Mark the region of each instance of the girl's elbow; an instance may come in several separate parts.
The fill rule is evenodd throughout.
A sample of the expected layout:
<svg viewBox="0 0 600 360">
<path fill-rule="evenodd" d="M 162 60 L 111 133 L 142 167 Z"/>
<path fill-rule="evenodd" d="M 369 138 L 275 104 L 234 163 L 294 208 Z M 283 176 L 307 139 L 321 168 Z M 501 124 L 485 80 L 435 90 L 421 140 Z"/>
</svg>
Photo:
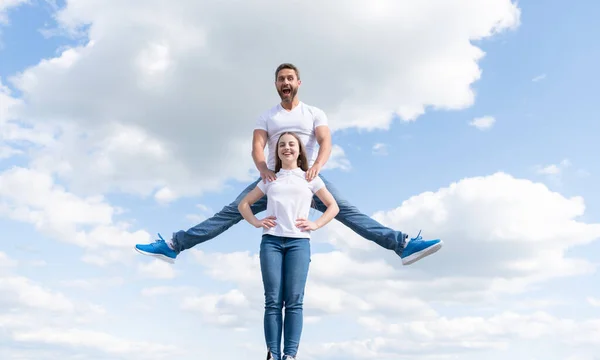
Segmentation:
<svg viewBox="0 0 600 360">
<path fill-rule="evenodd" d="M 336 216 L 337 216 L 340 210 L 338 204 L 334 202 L 331 206 L 333 207 L 332 211 L 335 217 Z"/>
</svg>

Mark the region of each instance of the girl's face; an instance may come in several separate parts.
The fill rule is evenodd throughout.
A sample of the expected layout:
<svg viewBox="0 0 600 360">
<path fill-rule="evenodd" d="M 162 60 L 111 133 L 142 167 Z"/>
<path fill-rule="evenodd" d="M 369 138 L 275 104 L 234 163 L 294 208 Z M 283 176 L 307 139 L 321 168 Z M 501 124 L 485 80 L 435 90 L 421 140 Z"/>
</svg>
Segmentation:
<svg viewBox="0 0 600 360">
<path fill-rule="evenodd" d="M 287 163 L 296 162 L 300 154 L 298 141 L 294 136 L 289 134 L 284 134 L 280 139 L 278 145 L 278 155 L 283 163 Z"/>
</svg>

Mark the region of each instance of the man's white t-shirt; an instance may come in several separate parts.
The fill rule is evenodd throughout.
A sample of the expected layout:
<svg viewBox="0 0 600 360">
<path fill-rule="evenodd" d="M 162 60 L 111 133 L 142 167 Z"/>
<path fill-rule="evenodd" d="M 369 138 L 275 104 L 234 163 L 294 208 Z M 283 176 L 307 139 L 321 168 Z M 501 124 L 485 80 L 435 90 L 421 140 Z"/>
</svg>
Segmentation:
<svg viewBox="0 0 600 360">
<path fill-rule="evenodd" d="M 281 169 L 277 174 L 277 179 L 266 184 L 260 181 L 257 186 L 263 193 L 267 195 L 267 207 L 265 216 L 276 216 L 276 226 L 270 229 L 263 229 L 263 234 L 268 234 L 276 236 L 299 238 L 310 238 L 310 231 L 303 231 L 296 227 L 296 219 L 302 218 L 308 219 L 310 209 L 312 203 L 313 195 L 325 186 L 323 180 L 317 176 L 312 181 L 308 182 L 305 177 L 305 172 L 299 168 L 292 170 Z"/>
<path fill-rule="evenodd" d="M 280 135 L 285 132 L 293 132 L 297 134 L 305 145 L 309 167 L 312 166 L 318 155 L 319 146 L 315 134 L 315 129 L 319 126 L 328 125 L 328 120 L 324 111 L 316 107 L 301 102 L 290 111 L 286 110 L 279 104 L 268 110 L 258 118 L 255 128 L 267 131 L 268 137 L 268 152 L 267 167 L 274 172 L 277 153 L 277 142 Z"/>
</svg>

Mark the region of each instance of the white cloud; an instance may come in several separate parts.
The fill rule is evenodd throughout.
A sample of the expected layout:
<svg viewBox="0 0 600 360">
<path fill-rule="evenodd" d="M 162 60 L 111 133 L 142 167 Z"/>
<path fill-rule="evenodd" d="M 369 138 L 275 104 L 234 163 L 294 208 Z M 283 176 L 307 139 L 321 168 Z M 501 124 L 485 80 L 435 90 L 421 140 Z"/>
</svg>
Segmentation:
<svg viewBox="0 0 600 360">
<path fill-rule="evenodd" d="M 23 103 L 21 100 L 11 96 L 11 92 L 9 88 L 3 84 L 1 77 L 0 80 L 0 160 L 6 159 L 14 156 L 23 154 L 25 152 L 17 147 L 22 145 L 23 141 L 32 140 L 36 138 L 32 129 L 26 129 L 21 127 L 14 123 L 15 117 L 15 108 Z M 2 8 L 0 3 L 0 23 L 2 16 Z M 0 41 L 0 49 L 1 47 L 1 39 Z"/>
<path fill-rule="evenodd" d="M 504 312 L 487 318 L 474 316 L 450 318 L 442 317 L 431 321 L 391 322 L 384 318 L 369 318 L 363 317 L 358 320 L 372 334 L 370 338 L 325 344 L 311 348 L 311 354 L 318 354 L 322 356 L 344 356 L 348 358 L 362 358 L 366 359 L 385 358 L 393 358 L 399 354 L 412 358 L 427 358 L 427 355 L 439 357 L 444 355 L 459 354 L 466 354 L 473 351 L 486 350 L 496 351 L 509 349 L 516 339 L 526 340 L 530 344 L 536 340 L 542 340 L 547 348 L 549 342 L 560 344 L 563 348 L 585 344 L 595 346 L 599 344 L 597 336 L 600 328 L 598 320 L 577 321 L 569 319 L 561 319 L 544 312 L 525 314 Z"/>
<path fill-rule="evenodd" d="M 182 294 L 197 293 L 197 288 L 190 286 L 157 286 L 153 287 L 147 288 L 142 289 L 141 295 L 145 297 L 151 297 L 171 295 L 178 295 Z"/>
<path fill-rule="evenodd" d="M 95 291 L 110 287 L 114 287 L 123 285 L 126 281 L 121 277 L 109 277 L 105 278 L 75 279 L 64 280 L 59 283 L 66 288 L 75 288 L 88 291 Z"/>
<path fill-rule="evenodd" d="M 195 206 L 199 209 L 200 213 L 198 213 L 190 214 L 186 215 L 186 220 L 187 219 L 192 222 L 192 223 L 197 224 L 205 220 L 209 214 L 213 213 L 212 209 L 202 204 L 198 204 Z"/>
<path fill-rule="evenodd" d="M 142 11 L 136 6 L 114 1 L 69 3 L 55 15 L 60 25 L 67 33 L 76 33 L 89 24 L 88 43 L 64 51 L 55 58 L 44 60 L 13 77 L 11 81 L 22 94 L 24 102 L 12 110 L 18 109 L 18 116 L 32 126 L 43 124 L 48 132 L 56 135 L 57 140 L 34 152 L 36 168 L 55 173 L 77 193 L 101 193 L 105 191 L 122 191 L 148 196 L 166 188 L 170 190 L 157 193 L 160 200 L 218 190 L 226 179 L 249 180 L 251 131 L 257 115 L 274 105 L 273 70 L 281 62 L 293 60 L 303 73 L 303 99 L 326 110 L 334 131 L 352 127 L 363 129 L 388 129 L 395 114 L 407 121 L 415 120 L 428 107 L 439 109 L 461 109 L 471 106 L 475 96 L 471 86 L 482 74 L 477 62 L 485 55 L 473 42 L 519 26 L 520 10 L 510 0 L 430 2 L 382 1 L 377 4 L 355 0 L 337 2 L 328 7 L 316 2 L 293 3 L 269 1 L 261 5 L 243 3 L 232 9 L 215 0 L 203 3 L 181 0 L 175 5 L 158 2 L 147 3 Z M 312 31 L 301 31 L 278 14 L 292 11 L 298 23 L 310 21 Z M 295 44 L 295 50 L 284 50 L 272 44 L 282 37 Z M 322 56 L 315 58 L 307 48 L 320 49 Z M 331 168 L 347 168 L 349 164 L 333 162 Z M 237 95 L 237 106 L 230 106 L 232 91 Z M 252 41 L 240 40 L 240 30 Z M 328 30 L 335 22 L 337 31 Z M 366 51 L 370 57 L 358 56 Z M 273 28 L 279 29 L 274 39 Z"/>
<path fill-rule="evenodd" d="M 570 160 L 565 158 L 558 163 L 546 165 L 537 165 L 533 168 L 537 174 L 544 176 L 549 183 L 558 187 L 562 186 L 563 178 L 568 175 L 573 175 L 579 177 L 584 177 L 589 176 L 589 172 L 584 169 L 580 168 L 576 169 L 572 169 L 572 164 Z"/>
<path fill-rule="evenodd" d="M 135 341 L 131 341 L 105 333 L 97 331 L 78 329 L 44 328 L 21 331 L 15 331 L 13 335 L 13 339 L 18 342 L 25 343 L 37 343 L 66 346 L 76 348 L 90 348 L 95 350 L 99 350 L 108 354 L 119 355 L 139 356 L 143 358 L 163 358 L 171 356 L 176 356 L 181 351 L 172 345 L 165 345 L 153 342 Z"/>
<path fill-rule="evenodd" d="M 73 311 L 75 307 L 73 303 L 61 293 L 50 291 L 35 283 L 29 279 L 21 276 L 9 276 L 7 277 L 0 277 L 0 292 L 2 300 L 0 302 L 6 304 L 20 305 L 36 309 L 41 309 L 50 311 L 69 312 Z"/>
<path fill-rule="evenodd" d="M 347 158 L 345 152 L 341 147 L 337 145 L 333 145 L 331 153 L 330 158 L 323 168 L 323 170 L 339 169 L 343 171 L 347 171 L 351 169 L 351 163 Z"/>
<path fill-rule="evenodd" d="M 147 359 L 156 359 L 181 355 L 181 351 L 172 345 L 163 345 L 161 341 L 149 342 L 130 340 L 114 325 L 119 318 L 102 304 L 88 302 L 85 298 L 74 298 L 47 285 L 48 281 L 42 283 L 13 272 L 20 269 L 4 253 L 0 253 L 0 261 L 4 267 L 11 266 L 7 274 L 0 267 L 0 342 L 4 343 L 1 352 L 3 358 L 13 359 L 26 358 L 46 359 L 59 358 L 74 358 L 97 353 L 103 353 L 113 357 L 117 355 Z M 110 280 L 92 279 L 66 280 L 63 285 L 80 287 L 84 289 L 93 289 L 97 284 L 112 285 L 118 281 L 114 278 Z M 113 322 L 109 332 L 95 329 L 107 320 Z M 97 300 L 103 296 L 96 294 L 93 298 Z M 36 348 L 35 353 L 27 348 Z"/>
<path fill-rule="evenodd" d="M 205 212 L 212 212 L 212 209 L 209 207 L 205 205 L 201 204 L 197 204 L 196 206 L 200 211 Z"/>
<path fill-rule="evenodd" d="M 1 174 L 0 181 L 3 199 L 13 205 L 16 211 L 22 205 L 29 205 L 33 208 L 45 210 L 43 214 L 36 212 L 25 212 L 15 211 L 14 216 L 37 222 L 42 220 L 39 216 L 46 216 L 49 223 L 63 224 L 67 223 L 87 225 L 99 224 L 103 225 L 110 224 L 113 210 L 108 204 L 102 203 L 102 197 L 93 197 L 82 200 L 60 187 L 55 185 L 52 178 L 46 174 L 23 168 L 14 167 Z"/>
<path fill-rule="evenodd" d="M 5 146 L 0 146 L 0 160 L 12 157 L 12 156 L 21 154 L 23 153 L 22 151 L 11 147 Z"/>
<path fill-rule="evenodd" d="M 133 232 L 128 231 L 130 225 L 124 222 L 114 222 L 113 217 L 120 211 L 106 202 L 103 196 L 79 197 L 55 183 L 53 178 L 44 172 L 18 167 L 13 167 L 0 174 L 0 216 L 5 216 L 11 219 L 32 224 L 43 233 L 62 242 L 73 244 L 79 246 L 88 252 L 82 257 L 84 261 L 99 265 L 125 260 L 135 256 L 131 250 L 133 244 L 148 241 L 150 234 L 140 230 Z M 94 251 L 103 248 L 102 252 Z"/>
<path fill-rule="evenodd" d="M 538 172 L 539 174 L 552 175 L 556 175 L 560 173 L 561 172 L 561 168 L 554 164 L 552 164 L 547 166 L 546 166 L 539 169 Z"/>
<path fill-rule="evenodd" d="M 596 307 L 600 307 L 600 299 L 593 297 L 588 297 L 587 300 L 588 303 L 592 306 Z"/>
<path fill-rule="evenodd" d="M 8 255 L 0 251 L 0 268 L 12 268 L 17 266 L 18 265 L 18 261 L 15 260 L 10 258 Z"/>
<path fill-rule="evenodd" d="M 588 224 L 576 220 L 584 214 L 585 206 L 582 197 L 566 198 L 549 190 L 546 186 L 523 179 L 516 179 L 504 173 L 498 173 L 490 176 L 465 179 L 432 193 L 424 193 L 406 200 L 401 207 L 391 211 L 378 213 L 373 216 L 384 223 L 411 233 L 424 228 L 424 236 L 440 236 L 451 244 L 459 241 L 460 246 L 453 246 L 446 248 L 436 256 L 440 270 L 446 262 L 461 254 L 466 256 L 478 254 L 467 261 L 455 265 L 453 272 L 456 276 L 492 276 L 496 282 L 493 287 L 506 290 L 501 281 L 508 281 L 512 287 L 559 276 L 590 271 L 595 266 L 582 260 L 568 257 L 564 254 L 568 248 L 589 243 L 600 236 L 600 224 Z M 344 245 L 351 246 L 359 239 L 346 236 L 335 240 L 345 240 Z M 555 265 L 552 269 L 546 266 L 549 260 Z M 506 247 L 512 248 L 510 253 L 503 251 Z M 434 274 L 443 275 L 432 268 Z"/>
<path fill-rule="evenodd" d="M 177 273 L 173 266 L 161 260 L 157 259 L 153 259 L 152 261 L 140 263 L 138 265 L 138 273 L 145 277 L 156 279 L 172 279 L 176 277 Z"/>
<path fill-rule="evenodd" d="M 565 159 L 560 162 L 561 163 L 556 164 L 552 164 L 544 166 L 537 166 L 537 172 L 538 174 L 547 175 L 558 175 L 562 173 L 566 168 L 570 167 L 571 163 L 569 159 Z"/>
<path fill-rule="evenodd" d="M 171 189 L 167 187 L 164 187 L 155 193 L 155 199 L 160 203 L 168 203 L 174 200 L 178 197 L 176 193 L 174 193 Z"/>
<path fill-rule="evenodd" d="M 12 111 L 16 105 L 20 105 L 21 101 L 11 96 L 11 91 L 7 86 L 2 83 L 2 79 L 0 77 L 0 124 L 4 123 L 11 119 L 13 115 Z"/>
<path fill-rule="evenodd" d="M 377 143 L 373 146 L 372 150 L 373 154 L 378 155 L 388 155 L 388 145 L 386 144 L 381 143 Z"/>
<path fill-rule="evenodd" d="M 207 269 L 207 274 L 216 279 L 223 281 L 233 281 L 240 284 L 254 288 L 261 288 L 262 284 L 260 276 L 260 262 L 257 254 L 252 255 L 248 252 L 216 253 L 207 253 L 200 250 L 192 249 L 189 250 L 197 261 Z"/>
<path fill-rule="evenodd" d="M 181 308 L 185 310 L 197 312 L 201 314 L 205 322 L 211 324 L 221 326 L 232 327 L 241 330 L 260 319 L 256 306 L 250 306 L 250 303 L 244 293 L 236 289 L 234 289 L 222 294 L 212 294 L 200 296 L 186 297 L 182 300 Z"/>
<path fill-rule="evenodd" d="M 2 0 L 0 3 L 0 25 L 4 25 L 8 24 L 8 20 L 7 13 L 9 9 L 15 8 L 19 6 L 28 2 L 28 0 Z"/>
<path fill-rule="evenodd" d="M 492 128 L 496 121 L 496 119 L 492 116 L 482 116 L 484 117 L 479 117 L 472 120 L 469 124 L 470 125 L 480 130 L 488 130 Z"/>
<path fill-rule="evenodd" d="M 532 79 L 532 82 L 538 82 L 543 80 L 546 79 L 546 74 L 541 74 L 537 76 Z"/>
</svg>

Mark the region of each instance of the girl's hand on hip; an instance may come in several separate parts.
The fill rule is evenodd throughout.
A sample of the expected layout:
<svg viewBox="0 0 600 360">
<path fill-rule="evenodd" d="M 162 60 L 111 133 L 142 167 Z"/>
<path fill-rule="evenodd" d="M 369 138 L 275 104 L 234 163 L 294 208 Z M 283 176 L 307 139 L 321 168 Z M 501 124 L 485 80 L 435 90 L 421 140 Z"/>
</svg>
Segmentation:
<svg viewBox="0 0 600 360">
<path fill-rule="evenodd" d="M 304 218 L 300 218 L 296 220 L 296 227 L 302 230 L 303 231 L 313 231 L 318 229 L 318 225 L 315 223 Z"/>
<path fill-rule="evenodd" d="M 265 218 L 261 220 L 260 220 L 255 224 L 253 225 L 257 228 L 259 228 L 261 227 L 267 230 L 271 228 L 276 226 L 276 217 L 274 216 L 269 216 Z"/>
</svg>

